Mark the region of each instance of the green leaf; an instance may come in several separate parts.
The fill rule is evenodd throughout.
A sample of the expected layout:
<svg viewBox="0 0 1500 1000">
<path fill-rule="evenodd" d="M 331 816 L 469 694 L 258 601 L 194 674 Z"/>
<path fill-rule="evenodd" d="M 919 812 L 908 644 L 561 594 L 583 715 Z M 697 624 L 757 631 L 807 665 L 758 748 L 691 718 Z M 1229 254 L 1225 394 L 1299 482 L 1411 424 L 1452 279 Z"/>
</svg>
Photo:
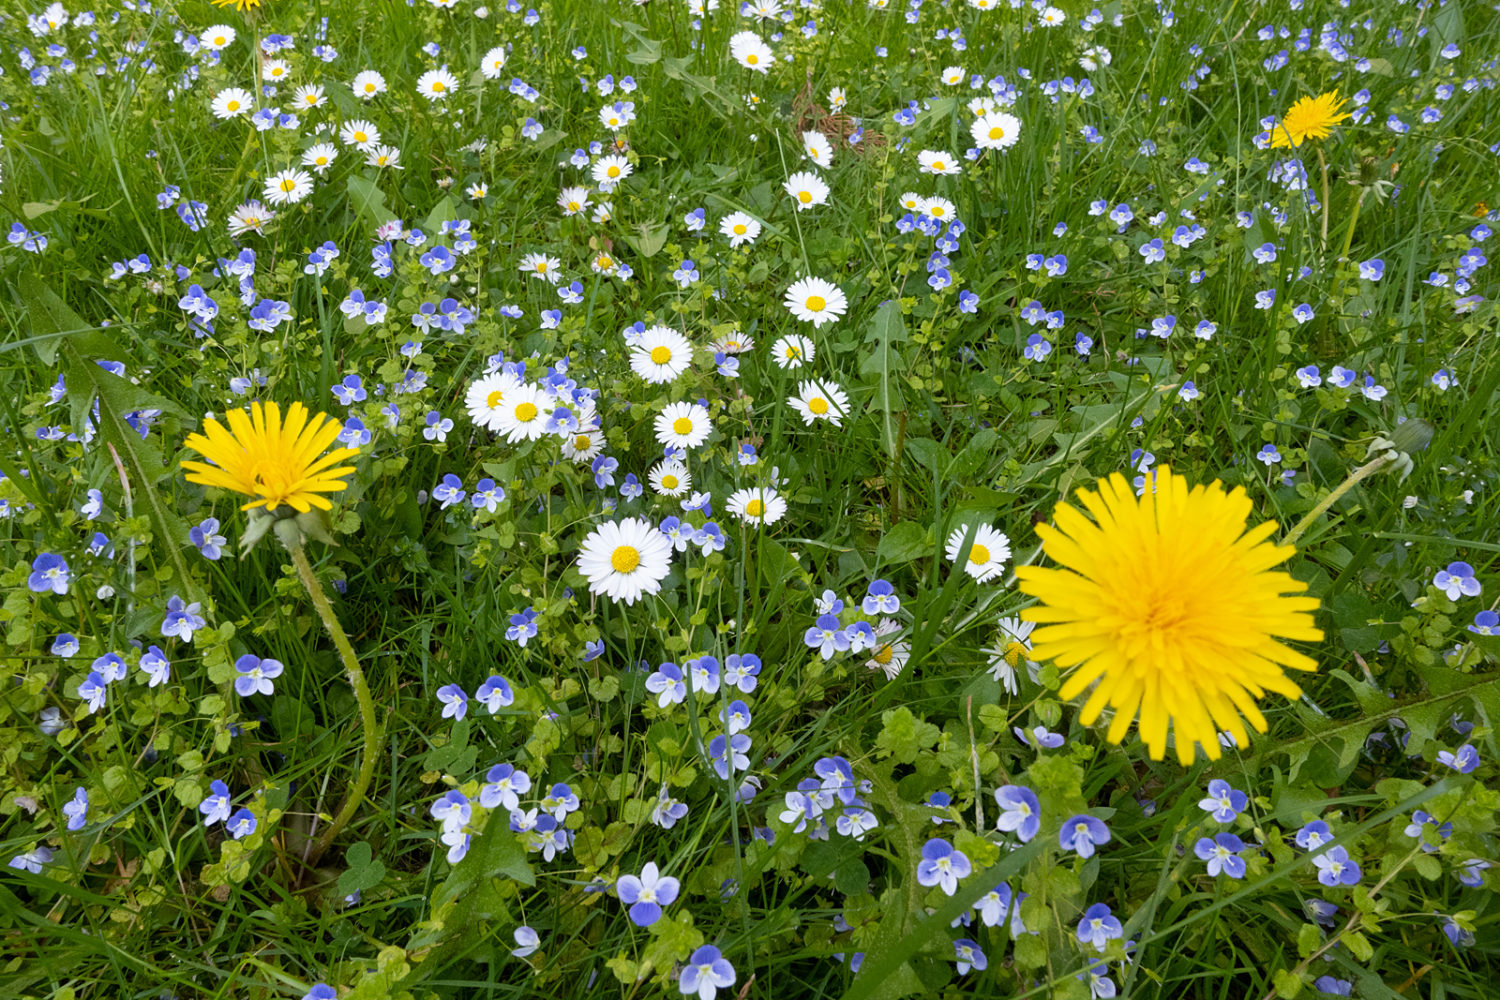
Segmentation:
<svg viewBox="0 0 1500 1000">
<path fill-rule="evenodd" d="M 391 218 L 393 214 L 387 207 L 385 195 L 376 181 L 357 175 L 350 175 L 346 184 L 350 205 L 356 214 L 372 226 L 377 226 Z"/>
<path fill-rule="evenodd" d="M 1303 986 L 1302 978 L 1290 970 L 1281 969 L 1274 972 L 1273 979 L 1278 996 L 1291 1000 L 1300 994 Z"/>
<path fill-rule="evenodd" d="M 346 853 L 345 860 L 350 867 L 338 877 L 337 892 L 344 896 L 373 887 L 381 882 L 385 876 L 386 870 L 382 862 L 374 858 L 370 843 L 362 841 L 351 846 Z"/>
<path fill-rule="evenodd" d="M 915 522 L 907 521 L 896 525 L 882 537 L 877 547 L 877 557 L 883 564 L 898 564 L 912 561 L 930 553 L 932 544 L 924 527 Z"/>
<path fill-rule="evenodd" d="M 670 230 L 666 223 L 642 223 L 636 227 L 636 232 L 625 234 L 624 238 L 642 257 L 649 258 L 655 256 L 665 245 Z"/>
</svg>

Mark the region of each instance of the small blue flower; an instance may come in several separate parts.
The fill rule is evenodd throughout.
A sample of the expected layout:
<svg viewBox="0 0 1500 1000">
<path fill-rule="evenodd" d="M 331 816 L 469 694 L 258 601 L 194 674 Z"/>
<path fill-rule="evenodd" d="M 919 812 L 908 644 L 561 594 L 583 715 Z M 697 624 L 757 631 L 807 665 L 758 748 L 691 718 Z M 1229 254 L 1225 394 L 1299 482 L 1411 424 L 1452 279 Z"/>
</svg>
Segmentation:
<svg viewBox="0 0 1500 1000">
<path fill-rule="evenodd" d="M 948 841 L 942 838 L 933 838 L 924 845 L 921 852 L 922 858 L 917 867 L 918 883 L 924 886 L 939 886 L 949 897 L 956 893 L 959 880 L 971 874 L 972 866 L 966 855 L 959 851 Z"/>
<path fill-rule="evenodd" d="M 1207 872 L 1213 878 L 1222 873 L 1233 879 L 1243 878 L 1246 871 L 1246 862 L 1237 854 L 1246 847 L 1240 838 L 1230 833 L 1219 833 L 1213 839 L 1201 838 L 1196 842 L 1194 850 L 1197 857 L 1207 862 Z"/>
<path fill-rule="evenodd" d="M 686 698 L 687 688 L 682 671 L 675 663 L 665 662 L 647 678 L 645 686 L 647 690 L 658 695 L 658 706 L 664 709 L 673 704 L 681 704 Z"/>
<path fill-rule="evenodd" d="M 892 615 L 900 610 L 901 604 L 899 597 L 895 595 L 893 586 L 887 581 L 882 579 L 877 579 L 870 584 L 865 597 L 862 602 L 862 609 L 866 615 Z"/>
<path fill-rule="evenodd" d="M 1330 848 L 1324 852 L 1314 856 L 1313 861 L 1318 870 L 1318 880 L 1326 886 L 1332 887 L 1352 885 L 1359 881 L 1362 873 L 1359 865 L 1351 860 L 1345 848 L 1340 846 Z"/>
<path fill-rule="evenodd" d="M 250 810 L 242 807 L 225 820 L 225 825 L 235 840 L 239 840 L 254 833 L 258 824 L 256 818 Z"/>
<path fill-rule="evenodd" d="M 52 593 L 59 596 L 67 595 L 69 589 L 70 575 L 68 564 L 62 557 L 51 553 L 43 553 L 33 561 L 31 574 L 28 578 L 28 588 L 37 593 Z"/>
<path fill-rule="evenodd" d="M 480 790 L 480 802 L 483 807 L 491 809 L 501 805 L 510 812 L 518 809 L 520 801 L 519 796 L 530 791 L 532 784 L 531 778 L 527 772 L 515 769 L 513 765 L 507 763 L 492 767 L 486 774 L 486 783 Z"/>
<path fill-rule="evenodd" d="M 1276 447 L 1273 443 L 1266 443 L 1260 450 L 1255 457 L 1268 467 L 1282 461 L 1282 457 Z"/>
<path fill-rule="evenodd" d="M 719 949 L 712 945 L 703 945 L 694 951 L 679 975 L 678 989 L 684 995 L 698 994 L 699 1000 L 714 1000 L 717 989 L 732 988 L 735 982 L 735 971 L 730 962 L 723 957 Z"/>
<path fill-rule="evenodd" d="M 167 606 L 168 611 L 161 627 L 161 635 L 169 637 L 176 637 L 185 642 L 192 642 L 194 633 L 206 625 L 206 620 L 197 613 L 201 606 L 199 602 L 185 604 L 180 596 L 174 595 L 169 600 Z"/>
<path fill-rule="evenodd" d="M 236 660 L 235 666 L 240 675 L 235 681 L 235 689 L 240 696 L 245 697 L 255 694 L 269 695 L 273 693 L 272 680 L 282 674 L 284 668 L 282 663 L 274 659 L 263 659 L 247 653 Z"/>
<path fill-rule="evenodd" d="M 1091 905 L 1084 913 L 1077 927 L 1076 936 L 1079 943 L 1091 943 L 1101 953 L 1107 949 L 1107 941 L 1123 937 L 1123 927 L 1119 919 L 1114 916 L 1109 906 L 1102 902 Z"/>
<path fill-rule="evenodd" d="M 71 831 L 79 830 L 86 824 L 89 805 L 89 800 L 86 790 L 82 787 L 76 787 L 73 799 L 63 805 L 62 811 L 67 818 L 66 828 Z"/>
<path fill-rule="evenodd" d="M 1040 830 L 1040 807 L 1038 798 L 1032 790 L 1024 786 L 1006 785 L 995 791 L 994 795 L 1002 811 L 996 825 L 998 830 L 1005 832 L 1014 832 L 1022 842 L 1029 842 Z"/>
<path fill-rule="evenodd" d="M 1244 792 L 1233 789 L 1224 779 L 1213 779 L 1208 786 L 1207 796 L 1198 803 L 1200 807 L 1211 814 L 1214 819 L 1221 823 L 1231 822 L 1248 804 L 1248 796 Z"/>
<path fill-rule="evenodd" d="M 455 684 L 441 686 L 436 693 L 436 697 L 444 706 L 441 717 L 462 720 L 466 714 L 468 706 L 468 698 L 462 688 Z"/>
<path fill-rule="evenodd" d="M 958 974 L 966 974 L 971 968 L 977 971 L 982 971 L 987 968 L 987 959 L 977 942 L 966 938 L 959 938 L 954 943 Z"/>
<path fill-rule="evenodd" d="M 1481 761 L 1478 751 L 1472 745 L 1465 743 L 1453 752 L 1445 750 L 1439 752 L 1437 756 L 1438 762 L 1463 774 L 1468 774 L 1477 768 Z"/>
<path fill-rule="evenodd" d="M 221 558 L 222 548 L 227 542 L 227 538 L 219 534 L 220 522 L 215 518 L 210 517 L 191 528 L 189 534 L 190 541 L 206 559 L 216 561 Z"/>
<path fill-rule="evenodd" d="M 213 780 L 210 785 L 210 794 L 199 803 L 198 809 L 204 817 L 203 826 L 207 827 L 228 819 L 231 811 L 230 794 L 226 784 L 220 780 Z"/>
<path fill-rule="evenodd" d="M 1482 591 L 1482 586 L 1476 578 L 1473 567 L 1466 562 L 1456 561 L 1448 565 L 1446 569 L 1437 572 L 1432 582 L 1435 587 L 1444 592 L 1448 599 L 1456 601 L 1465 596 L 1478 596 Z"/>
<path fill-rule="evenodd" d="M 1085 813 L 1071 817 L 1063 823 L 1059 833 L 1059 846 L 1065 850 L 1073 850 L 1086 859 L 1094 855 L 1096 846 L 1109 842 L 1111 835 L 1107 825 L 1102 821 Z"/>
<path fill-rule="evenodd" d="M 1500 635 L 1500 614 L 1494 611 L 1486 610 L 1477 613 L 1472 624 L 1467 627 L 1469 631 L 1482 635 Z"/>
<path fill-rule="evenodd" d="M 655 862 L 647 862 L 639 876 L 631 875 L 622 876 L 616 883 L 616 892 L 622 903 L 629 907 L 628 914 L 632 922 L 638 926 L 645 927 L 652 925 L 663 915 L 662 907 L 670 904 L 678 898 L 681 883 L 676 878 L 660 875 Z"/>
<path fill-rule="evenodd" d="M 1308 823 L 1301 828 L 1295 836 L 1295 843 L 1300 847 L 1306 850 L 1315 850 L 1332 839 L 1333 835 L 1329 827 L 1324 821 L 1316 820 Z"/>
<path fill-rule="evenodd" d="M 513 691 L 507 679 L 499 675 L 492 675 L 475 691 L 475 700 L 486 707 L 492 715 L 498 714 L 501 708 L 513 704 L 514 698 Z"/>
</svg>

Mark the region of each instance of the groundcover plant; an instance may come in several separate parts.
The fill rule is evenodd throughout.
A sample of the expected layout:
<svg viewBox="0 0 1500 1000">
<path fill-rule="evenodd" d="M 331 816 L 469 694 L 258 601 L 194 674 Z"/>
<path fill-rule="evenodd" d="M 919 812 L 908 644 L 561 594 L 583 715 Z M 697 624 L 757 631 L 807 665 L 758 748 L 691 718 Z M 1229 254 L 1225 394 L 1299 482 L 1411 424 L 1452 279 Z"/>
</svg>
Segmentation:
<svg viewBox="0 0 1500 1000">
<path fill-rule="evenodd" d="M 1500 965 L 1500 746 L 1500 366 L 1493 253 L 1500 249 L 1500 14 L 1479 0 L 820 0 L 115 0 L 9 1 L 0 13 L 0 733 L 0 997 L 67 998 L 847 997 L 1494 998 Z"/>
</svg>

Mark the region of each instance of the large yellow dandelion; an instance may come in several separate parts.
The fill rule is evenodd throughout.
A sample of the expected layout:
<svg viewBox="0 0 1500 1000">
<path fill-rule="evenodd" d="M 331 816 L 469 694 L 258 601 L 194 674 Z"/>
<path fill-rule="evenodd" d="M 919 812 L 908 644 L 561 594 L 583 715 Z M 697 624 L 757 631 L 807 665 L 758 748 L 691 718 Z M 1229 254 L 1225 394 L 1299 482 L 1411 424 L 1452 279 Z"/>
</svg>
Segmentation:
<svg viewBox="0 0 1500 1000">
<path fill-rule="evenodd" d="M 1111 475 L 1097 491 L 1079 490 L 1077 497 L 1090 516 L 1065 502 L 1058 505 L 1053 524 L 1037 526 L 1047 557 L 1060 568 L 1016 567 L 1021 590 L 1041 601 L 1021 614 L 1023 619 L 1041 624 L 1031 636 L 1034 657 L 1070 670 L 1060 694 L 1072 699 L 1093 685 L 1079 719 L 1091 725 L 1107 705 L 1115 711 L 1106 739 L 1119 744 L 1139 712 L 1139 731 L 1153 759 L 1162 759 L 1173 727 L 1176 755 L 1184 765 L 1193 763 L 1197 743 L 1211 759 L 1221 756 L 1217 732 L 1226 729 L 1242 746 L 1249 742 L 1241 715 L 1260 733 L 1267 724 L 1255 701 L 1270 690 L 1295 699 L 1302 691 L 1282 669 L 1316 671 L 1317 662 L 1276 640 L 1319 640 L 1323 634 L 1312 623 L 1318 600 L 1302 595 L 1306 585 L 1273 568 L 1293 555 L 1296 549 L 1267 541 L 1277 528 L 1275 521 L 1245 528 L 1252 506 L 1243 489 L 1225 490 L 1219 483 L 1191 488 L 1164 466 L 1156 474 L 1154 488 L 1138 498 L 1122 475 Z"/>
<path fill-rule="evenodd" d="M 183 461 L 188 481 L 230 490 L 252 498 L 241 509 L 264 507 L 268 512 L 286 504 L 301 514 L 313 507 L 328 511 L 332 505 L 322 494 L 341 492 L 348 484 L 341 478 L 354 471 L 352 466 L 336 467 L 338 463 L 357 454 L 357 449 L 342 447 L 322 453 L 340 434 L 340 424 L 321 413 L 311 419 L 304 404 L 292 403 L 284 421 L 276 403 L 252 403 L 248 416 L 244 410 L 234 409 L 227 414 L 229 430 L 212 418 L 205 420 L 204 433 L 189 435 L 183 444 L 206 457 L 209 462 Z"/>
<path fill-rule="evenodd" d="M 1336 92 L 1327 92 L 1315 98 L 1305 97 L 1294 102 L 1281 120 L 1274 125 L 1271 131 L 1271 147 L 1298 147 L 1308 138 L 1321 139 L 1330 135 L 1333 127 L 1343 120 L 1351 117 L 1350 113 L 1338 110 L 1347 102 L 1338 97 Z"/>
</svg>

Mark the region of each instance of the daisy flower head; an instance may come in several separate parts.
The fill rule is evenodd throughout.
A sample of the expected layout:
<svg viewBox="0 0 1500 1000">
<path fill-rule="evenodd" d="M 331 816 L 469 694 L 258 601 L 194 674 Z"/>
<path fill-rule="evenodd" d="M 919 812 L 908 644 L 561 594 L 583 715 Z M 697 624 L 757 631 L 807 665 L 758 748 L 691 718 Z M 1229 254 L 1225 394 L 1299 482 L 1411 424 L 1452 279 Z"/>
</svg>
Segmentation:
<svg viewBox="0 0 1500 1000">
<path fill-rule="evenodd" d="M 491 80 L 499 79 L 507 61 L 507 54 L 504 46 L 497 46 L 486 52 L 481 61 L 481 71 L 484 77 Z"/>
<path fill-rule="evenodd" d="M 211 26 L 203 31 L 199 37 L 199 42 L 203 47 L 215 52 L 222 51 L 234 42 L 237 36 L 236 30 L 228 25 L 219 24 Z"/>
<path fill-rule="evenodd" d="M 835 321 L 847 311 L 847 299 L 839 287 L 821 278 L 809 277 L 794 282 L 785 293 L 784 304 L 797 320 L 813 323 L 815 328 Z"/>
<path fill-rule="evenodd" d="M 739 489 L 735 491 L 727 500 L 727 509 L 742 521 L 752 525 L 771 525 L 784 518 L 787 508 L 787 504 L 777 491 L 769 487 Z"/>
<path fill-rule="evenodd" d="M 248 412 L 238 408 L 227 412 L 228 429 L 212 418 L 205 419 L 203 432 L 188 435 L 183 445 L 205 457 L 206 462 L 182 460 L 187 481 L 217 487 L 250 497 L 241 509 L 290 507 L 302 514 L 314 507 L 330 511 L 332 504 L 323 494 L 343 491 L 348 485 L 344 477 L 355 471 L 353 467 L 338 464 L 358 454 L 357 449 L 342 447 L 323 453 L 337 438 L 343 425 L 321 413 L 311 417 L 302 403 L 292 403 L 284 418 L 277 404 L 254 402 Z"/>
<path fill-rule="evenodd" d="M 387 85 L 383 76 L 378 72 L 371 70 L 365 70 L 356 75 L 351 84 L 351 88 L 355 96 L 363 100 L 370 100 L 387 90 Z"/>
<path fill-rule="evenodd" d="M 262 64 L 262 73 L 263 79 L 276 83 L 280 83 L 289 77 L 291 70 L 289 63 L 281 59 L 269 59 Z"/>
<path fill-rule="evenodd" d="M 401 154 L 399 148 L 388 145 L 374 145 L 367 152 L 366 165 L 385 168 L 401 169 L 399 163 Z"/>
<path fill-rule="evenodd" d="M 434 103 L 445 99 L 458 87 L 458 79 L 444 67 L 430 70 L 422 74 L 417 80 L 417 92 Z"/>
<path fill-rule="evenodd" d="M 905 210 L 911 212 L 919 212 L 923 211 L 924 197 L 916 192 L 909 191 L 901 194 L 898 199 L 898 204 Z"/>
<path fill-rule="evenodd" d="M 826 204 L 830 190 L 828 186 L 817 173 L 805 171 L 798 171 L 789 176 L 784 186 L 785 190 L 794 200 L 796 208 L 799 211 Z"/>
<path fill-rule="evenodd" d="M 848 397 L 840 387 L 833 383 L 826 383 L 808 379 L 799 385 L 799 394 L 788 399 L 788 403 L 802 418 L 809 427 L 816 421 L 825 420 L 837 427 L 842 427 L 842 418 L 848 414 Z"/>
<path fill-rule="evenodd" d="M 311 193 L 313 186 L 312 176 L 304 170 L 296 169 L 288 169 L 270 175 L 266 180 L 263 190 L 263 196 L 274 205 L 296 204 L 302 201 Z"/>
<path fill-rule="evenodd" d="M 816 354 L 816 348 L 810 339 L 797 334 L 780 337 L 771 347 L 773 359 L 781 369 L 795 369 L 812 362 Z"/>
<path fill-rule="evenodd" d="M 741 31 L 732 36 L 729 43 L 731 57 L 743 67 L 765 74 L 774 62 L 774 53 L 764 40 L 754 31 Z"/>
<path fill-rule="evenodd" d="M 588 582 L 590 591 L 630 605 L 646 594 L 657 594 L 670 569 L 672 542 L 645 518 L 627 518 L 617 522 L 608 522 L 598 527 L 585 538 L 580 548 L 578 568 Z"/>
<path fill-rule="evenodd" d="M 656 493 L 670 497 L 679 497 L 685 495 L 692 485 L 692 476 L 684 464 L 674 461 L 664 460 L 651 469 L 648 477 L 652 488 Z"/>
<path fill-rule="evenodd" d="M 831 143 L 823 133 L 816 131 L 805 131 L 802 135 L 803 150 L 808 159 L 821 168 L 827 169 L 830 165 L 833 155 L 833 149 Z"/>
<path fill-rule="evenodd" d="M 1271 148 L 1298 147 L 1309 138 L 1322 139 L 1330 135 L 1332 128 L 1343 120 L 1351 117 L 1350 113 L 1339 111 L 1347 101 L 1339 98 L 1336 92 L 1328 92 L 1315 97 L 1304 97 L 1294 102 L 1280 121 L 1271 129 Z"/>
<path fill-rule="evenodd" d="M 1089 516 L 1068 503 L 1058 504 L 1052 523 L 1037 526 L 1044 550 L 1056 567 L 1017 567 L 1021 591 L 1040 600 L 1021 616 L 1040 625 L 1032 637 L 1035 657 L 1070 671 L 1060 693 L 1070 699 L 1093 687 L 1078 718 L 1093 725 L 1106 705 L 1115 709 L 1106 739 L 1118 745 L 1139 713 L 1139 730 L 1153 760 L 1164 758 L 1170 728 L 1179 762 L 1187 766 L 1195 759 L 1195 742 L 1213 760 L 1222 754 L 1217 732 L 1226 730 L 1242 748 L 1249 740 L 1241 715 L 1262 733 L 1267 724 L 1255 701 L 1269 689 L 1295 699 L 1302 692 L 1283 670 L 1315 671 L 1317 662 L 1277 640 L 1316 641 L 1323 636 L 1312 620 L 1319 601 L 1303 595 L 1307 586 L 1275 567 L 1296 551 L 1267 541 L 1278 528 L 1274 521 L 1245 528 L 1254 505 L 1241 487 L 1227 492 L 1218 482 L 1190 488 L 1184 479 L 1159 466 L 1153 488 L 1139 496 L 1119 473 L 1076 495 Z"/>
<path fill-rule="evenodd" d="M 1046 27 L 1054 27 L 1062 24 L 1066 19 L 1065 13 L 1061 10 L 1052 6 L 1046 6 L 1038 11 L 1038 23 Z"/>
<path fill-rule="evenodd" d="M 237 237 L 253 231 L 258 235 L 264 235 L 263 227 L 275 217 L 275 213 L 258 200 L 252 200 L 239 206 L 230 214 L 227 224 L 228 233 L 232 236 Z"/>
<path fill-rule="evenodd" d="M 970 127 L 971 134 L 977 147 L 982 150 L 989 149 L 1005 150 L 1015 145 L 1019 138 L 1021 122 L 1016 116 L 1000 111 L 992 111 L 979 115 Z"/>
<path fill-rule="evenodd" d="M 351 145 L 361 150 L 366 150 L 380 143 L 381 139 L 381 134 L 378 128 L 368 121 L 357 119 L 346 122 L 340 130 L 339 139 L 347 145 Z"/>
<path fill-rule="evenodd" d="M 513 374 L 506 372 L 494 372 L 483 376 L 470 384 L 465 397 L 465 405 L 469 416 L 476 425 L 492 431 L 499 431 L 501 418 L 506 408 L 507 396 L 521 384 L 521 380 Z"/>
<path fill-rule="evenodd" d="M 989 524 L 979 524 L 963 564 L 963 570 L 980 583 L 988 582 L 999 576 L 1011 554 L 1009 538 L 1004 534 Z M 946 542 L 945 555 L 950 562 L 958 562 L 963 555 L 964 542 L 968 532 L 968 526 L 960 526 L 953 529 Z"/>
<path fill-rule="evenodd" d="M 956 208 L 952 202 L 944 198 L 934 196 L 922 199 L 920 207 L 920 211 L 931 218 L 941 221 L 946 221 L 956 217 Z"/>
<path fill-rule="evenodd" d="M 611 154 L 602 157 L 594 163 L 591 169 L 591 176 L 601 189 L 607 191 L 616 186 L 633 172 L 633 166 L 625 155 Z"/>
<path fill-rule="evenodd" d="M 691 363 L 693 350 L 690 342 L 677 330 L 659 325 L 648 328 L 632 347 L 630 362 L 632 370 L 649 384 L 665 384 L 673 381 L 683 374 Z"/>
<path fill-rule="evenodd" d="M 520 382 L 507 392 L 500 404 L 500 412 L 492 417 L 490 426 L 494 430 L 505 435 L 510 443 L 537 440 L 545 434 L 548 419 L 555 404 L 547 393 L 531 383 Z"/>
<path fill-rule="evenodd" d="M 299 87 L 294 91 L 292 106 L 296 108 L 305 109 L 320 107 L 328 102 L 322 86 L 318 84 L 308 84 Z"/>
<path fill-rule="evenodd" d="M 720 233 L 729 238 L 731 248 L 737 247 L 745 243 L 754 241 L 761 233 L 761 223 L 744 212 L 736 211 L 724 217 L 720 224 Z"/>
<path fill-rule="evenodd" d="M 522 273 L 547 281 L 552 284 L 557 284 L 561 277 L 561 263 L 559 259 L 543 253 L 527 253 L 517 267 Z"/>
<path fill-rule="evenodd" d="M 961 173 L 961 166 L 953 155 L 945 151 L 923 150 L 918 153 L 919 168 L 921 172 L 934 175 L 956 175 Z"/>
<path fill-rule="evenodd" d="M 562 189 L 557 200 L 557 204 L 564 216 L 571 216 L 576 215 L 585 210 L 589 205 L 589 188 L 580 186 L 570 186 Z"/>
<path fill-rule="evenodd" d="M 1018 618 L 1004 617 L 998 621 L 998 636 L 995 646 L 982 649 L 989 657 L 990 675 L 1011 695 L 1018 693 L 1018 671 L 1023 663 L 1034 680 L 1039 666 L 1031 657 L 1031 643 L 1029 638 L 1036 625 L 1031 622 L 1022 622 Z"/>
<path fill-rule="evenodd" d="M 249 113 L 254 107 L 254 99 L 248 91 L 234 86 L 221 91 L 212 99 L 211 110 L 214 116 L 222 121 Z"/>
<path fill-rule="evenodd" d="M 694 449 L 703 444 L 713 429 L 709 413 L 705 407 L 697 403 L 682 401 L 668 404 L 653 422 L 657 441 L 665 447 Z"/>
<path fill-rule="evenodd" d="M 910 642 L 898 640 L 878 642 L 865 664 L 870 670 L 880 669 L 889 680 L 893 680 L 901 673 L 909 659 L 911 650 Z"/>
<path fill-rule="evenodd" d="M 302 158 L 302 165 L 310 168 L 320 175 L 326 172 L 338 155 L 336 147 L 329 143 L 317 143 L 307 149 Z"/>
</svg>

